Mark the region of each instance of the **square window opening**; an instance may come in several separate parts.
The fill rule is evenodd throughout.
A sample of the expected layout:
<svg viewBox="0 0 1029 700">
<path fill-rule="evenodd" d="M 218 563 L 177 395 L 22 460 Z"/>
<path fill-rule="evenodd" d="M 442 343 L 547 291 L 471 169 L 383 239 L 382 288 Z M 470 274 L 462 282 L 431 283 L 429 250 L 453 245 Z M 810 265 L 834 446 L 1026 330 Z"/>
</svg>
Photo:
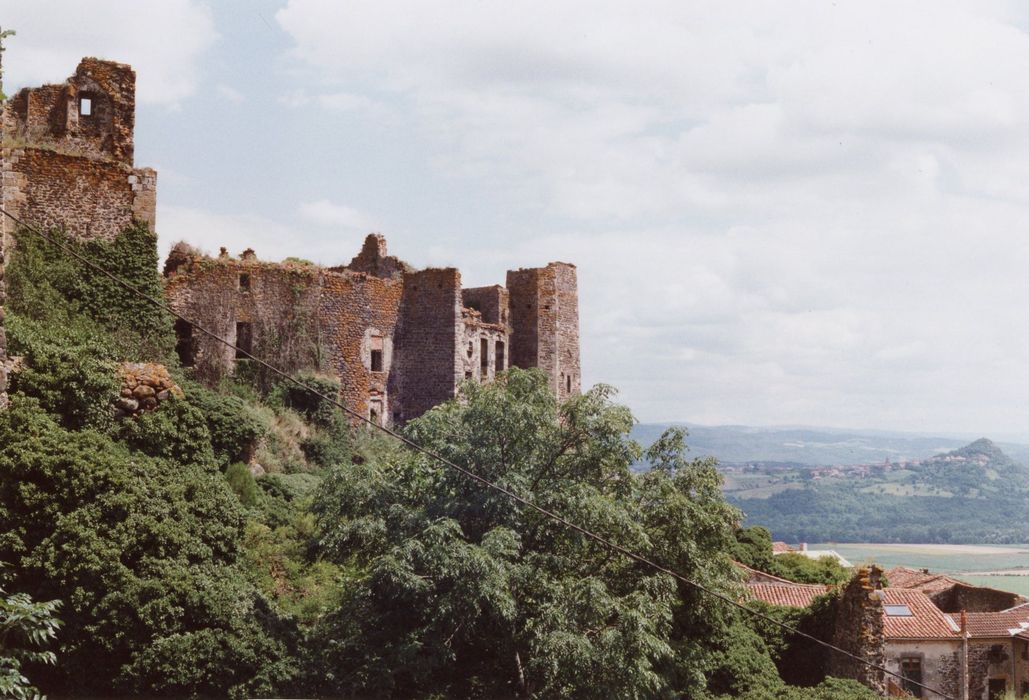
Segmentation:
<svg viewBox="0 0 1029 700">
<path fill-rule="evenodd" d="M 238 280 L 238 286 L 239 290 L 243 292 L 247 292 L 251 291 L 251 275 L 248 273 L 240 273 Z"/>
<path fill-rule="evenodd" d="M 88 97 L 81 97 L 79 101 L 79 114 L 82 116 L 92 116 L 92 98 Z"/>
</svg>

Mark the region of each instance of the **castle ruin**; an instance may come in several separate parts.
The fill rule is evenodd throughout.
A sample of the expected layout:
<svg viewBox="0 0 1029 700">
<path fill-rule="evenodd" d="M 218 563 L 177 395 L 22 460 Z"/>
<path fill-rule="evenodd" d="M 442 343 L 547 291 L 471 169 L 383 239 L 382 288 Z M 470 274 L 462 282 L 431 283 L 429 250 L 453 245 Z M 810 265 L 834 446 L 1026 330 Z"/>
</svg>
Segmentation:
<svg viewBox="0 0 1029 700">
<path fill-rule="evenodd" d="M 166 294 L 174 310 L 239 347 L 288 370 L 324 370 L 340 378 L 342 400 L 348 408 L 381 425 L 399 424 L 454 396 L 463 380 L 489 381 L 508 367 L 542 368 L 556 396 L 562 400 L 580 392 L 577 284 L 575 265 L 556 262 L 544 267 L 507 272 L 507 285 L 462 289 L 460 272 L 453 268 L 415 269 L 387 253 L 385 237 L 371 233 L 359 254 L 343 267 L 323 267 L 304 262 L 265 263 L 249 250 L 239 257 L 208 257 L 181 246 L 172 251 L 165 266 Z M 247 357 L 192 328 L 181 320 L 176 326 L 180 361 L 210 381 L 235 370 Z"/>
<path fill-rule="evenodd" d="M 384 237 L 370 234 L 359 254 L 343 267 L 324 267 L 298 262 L 268 263 L 248 251 L 239 257 L 209 257 L 180 244 L 171 252 L 164 269 L 166 297 L 177 312 L 246 350 L 292 372 L 307 370 L 328 372 L 340 379 L 342 400 L 352 410 L 384 426 L 401 423 L 454 396 L 461 381 L 489 381 L 509 366 L 544 370 L 559 400 L 580 393 L 577 283 L 575 265 L 560 263 L 508 272 L 505 286 L 462 289 L 460 273 L 452 268 L 417 270 L 387 253 Z M 22 89 L 0 108 L 0 200 L 4 209 L 32 225 L 45 229 L 60 228 L 76 240 L 112 240 L 136 220 L 155 227 L 156 173 L 150 168 L 134 168 L 135 72 L 127 65 L 86 57 L 63 84 Z M 176 324 L 177 348 L 182 363 L 208 382 L 247 368 L 246 358 L 181 321 Z M 5 386 L 2 310 L 4 241 L 10 253 L 14 223 L 0 216 L 0 404 Z"/>
</svg>

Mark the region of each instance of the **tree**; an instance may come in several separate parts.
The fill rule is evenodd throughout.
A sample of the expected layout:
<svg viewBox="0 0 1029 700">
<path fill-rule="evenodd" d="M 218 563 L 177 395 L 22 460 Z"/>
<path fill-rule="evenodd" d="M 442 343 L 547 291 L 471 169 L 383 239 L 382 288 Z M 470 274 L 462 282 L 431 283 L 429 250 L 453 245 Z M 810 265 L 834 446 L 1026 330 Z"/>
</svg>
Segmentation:
<svg viewBox="0 0 1029 700">
<path fill-rule="evenodd" d="M 61 622 L 55 617 L 60 601 L 36 603 L 25 593 L 9 595 L 0 587 L 0 696 L 19 700 L 39 697 L 38 691 L 23 673 L 23 664 L 54 665 L 56 661 L 55 653 L 41 648 L 55 640 Z"/>
<path fill-rule="evenodd" d="M 715 638 L 731 647 L 733 615 L 719 602 L 632 561 L 416 452 L 400 451 L 330 472 L 315 503 L 321 552 L 353 573 L 354 580 L 342 603 L 315 631 L 320 691 L 365 696 L 532 696 L 593 697 L 598 687 L 616 697 L 650 697 L 665 694 L 699 695 L 706 692 L 708 674 L 727 667 Z M 655 469 L 639 478 L 629 470 L 641 451 L 626 435 L 634 422 L 628 410 L 612 402 L 613 390 L 601 386 L 558 406 L 542 372 L 511 370 L 489 385 L 465 384 L 459 398 L 430 411 L 409 425 L 408 434 L 420 444 L 574 521 L 717 590 L 730 590 L 731 563 L 726 555 L 740 514 L 724 502 L 713 460 L 686 460 L 682 431 L 665 434 L 647 454 Z M 759 639 L 755 638 L 769 683 L 781 685 Z"/>
</svg>

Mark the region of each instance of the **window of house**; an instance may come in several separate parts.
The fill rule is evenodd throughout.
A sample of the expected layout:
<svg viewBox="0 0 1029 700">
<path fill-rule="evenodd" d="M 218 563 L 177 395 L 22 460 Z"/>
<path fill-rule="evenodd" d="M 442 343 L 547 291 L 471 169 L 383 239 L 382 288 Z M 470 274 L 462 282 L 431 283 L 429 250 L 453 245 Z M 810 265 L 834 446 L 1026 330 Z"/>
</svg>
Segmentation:
<svg viewBox="0 0 1029 700">
<path fill-rule="evenodd" d="M 472 371 L 470 370 L 466 370 L 465 375 L 465 379 L 468 380 L 472 379 Z"/>
<path fill-rule="evenodd" d="M 176 352 L 183 367 L 191 367 L 195 366 L 196 352 L 196 346 L 193 334 L 193 328 L 190 323 L 182 319 L 175 320 L 174 328 L 176 339 Z"/>
<path fill-rule="evenodd" d="M 485 378 L 488 376 L 489 362 L 489 353 L 488 340 L 483 337 L 480 341 L 480 362 L 481 376 Z"/>
<path fill-rule="evenodd" d="M 1007 693 L 1007 680 L 1003 678 L 991 678 L 988 682 L 988 700 L 1003 700 Z"/>
<path fill-rule="evenodd" d="M 79 101 L 79 112 L 81 116 L 92 116 L 92 99 L 89 97 L 81 97 Z"/>
<path fill-rule="evenodd" d="M 248 322 L 238 322 L 236 325 L 236 359 L 248 359 L 247 353 L 252 353 L 252 345 L 253 339 L 252 328 L 252 324 Z"/>
<path fill-rule="evenodd" d="M 470 360 L 473 357 L 474 351 L 474 342 L 469 340 L 467 350 L 467 355 Z"/>
<path fill-rule="evenodd" d="M 922 661 L 921 657 L 903 657 L 900 661 L 900 668 L 903 679 L 902 684 L 904 690 L 917 698 L 923 697 L 922 689 L 921 685 L 922 681 Z"/>
<path fill-rule="evenodd" d="M 383 354 L 382 350 L 372 350 L 370 359 L 371 369 L 372 372 L 379 372 L 383 371 Z"/>
<path fill-rule="evenodd" d="M 567 376 L 566 377 L 566 393 L 570 394 L 572 390 L 571 385 L 571 376 L 569 375 Z"/>
<path fill-rule="evenodd" d="M 247 292 L 251 291 L 251 277 L 249 273 L 240 273 L 238 280 L 238 286 L 240 291 Z"/>
<path fill-rule="evenodd" d="M 895 605 L 883 605 L 884 611 L 887 616 L 914 616 L 908 605 L 900 604 Z"/>
<path fill-rule="evenodd" d="M 495 345 L 495 357 L 496 355 L 495 366 L 497 372 L 505 370 L 505 342 L 498 341 Z"/>
</svg>

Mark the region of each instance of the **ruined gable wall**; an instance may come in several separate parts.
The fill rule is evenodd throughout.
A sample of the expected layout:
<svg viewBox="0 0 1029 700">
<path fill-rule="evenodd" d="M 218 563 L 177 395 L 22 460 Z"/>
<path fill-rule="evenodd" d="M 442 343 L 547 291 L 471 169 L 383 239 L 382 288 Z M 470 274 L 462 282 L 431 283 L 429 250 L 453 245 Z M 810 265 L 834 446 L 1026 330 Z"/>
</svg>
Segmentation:
<svg viewBox="0 0 1029 700">
<path fill-rule="evenodd" d="M 83 58 L 74 73 L 64 84 L 22 89 L 10 102 L 11 127 L 6 136 L 10 141 L 53 148 L 96 160 L 115 160 L 131 167 L 134 153 L 135 73 L 128 65 L 91 58 Z M 89 104 L 89 114 L 84 113 L 83 100 Z"/>
<path fill-rule="evenodd" d="M 1018 604 L 1023 599 L 1018 594 L 987 588 L 959 584 L 930 596 L 933 601 L 942 611 L 950 613 L 957 613 L 963 610 L 967 612 L 994 612 L 1008 609 Z"/>
<path fill-rule="evenodd" d="M 464 369 L 459 353 L 459 344 L 463 330 L 460 275 L 455 268 L 431 269 L 405 274 L 396 337 L 393 381 L 391 381 L 394 409 L 400 411 L 400 419 L 406 421 L 455 396 L 455 388 L 464 377 Z"/>
<path fill-rule="evenodd" d="M 508 317 L 509 299 L 508 291 L 499 284 L 485 287 L 462 289 L 462 302 L 465 307 L 476 310 L 481 314 L 481 320 L 486 323 L 493 324 L 507 325 L 509 321 Z"/>
<path fill-rule="evenodd" d="M 397 322 L 403 287 L 402 279 L 384 279 L 361 273 L 347 273 L 325 272 L 318 312 L 321 333 L 332 353 L 332 371 L 340 378 L 342 402 L 349 408 L 366 417 L 374 410 L 381 425 L 389 425 L 399 406 L 395 404 L 390 385 L 396 361 L 395 343 Z M 372 350 L 382 351 L 382 370 L 373 371 Z"/>
</svg>

